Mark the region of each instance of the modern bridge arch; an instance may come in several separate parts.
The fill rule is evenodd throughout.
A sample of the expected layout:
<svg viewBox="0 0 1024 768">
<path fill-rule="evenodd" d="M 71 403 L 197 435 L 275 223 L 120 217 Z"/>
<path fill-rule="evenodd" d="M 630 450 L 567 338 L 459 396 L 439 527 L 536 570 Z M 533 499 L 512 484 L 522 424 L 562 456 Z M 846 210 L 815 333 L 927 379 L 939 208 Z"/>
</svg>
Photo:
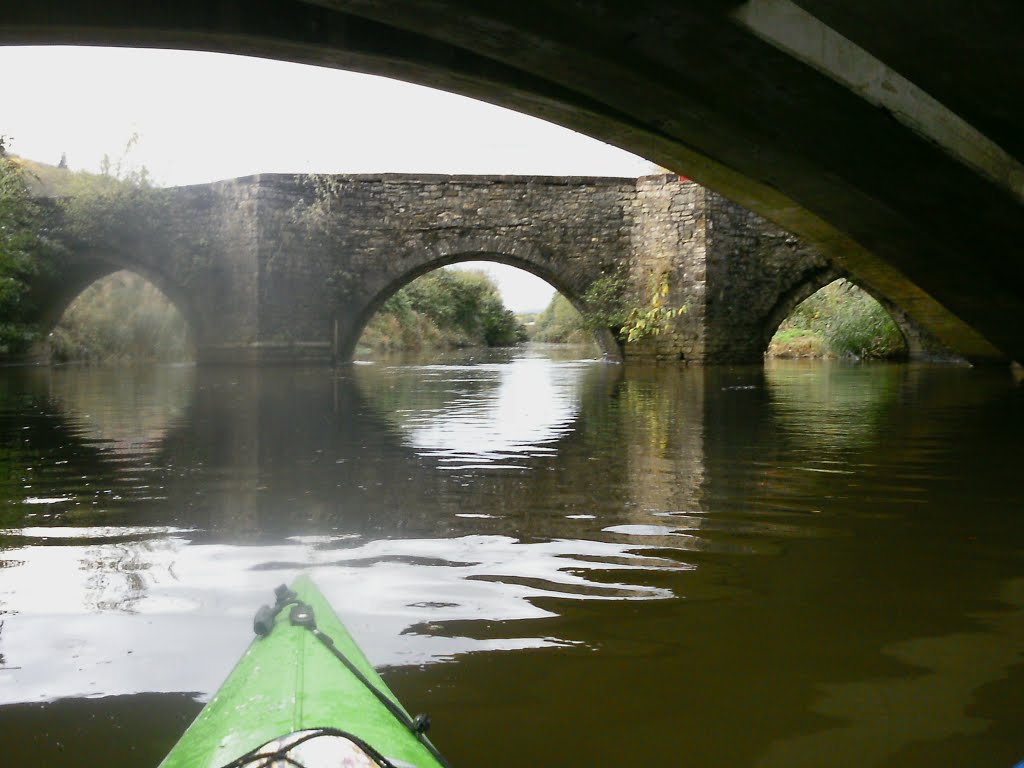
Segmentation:
<svg viewBox="0 0 1024 768">
<path fill-rule="evenodd" d="M 1018 244 L 1024 240 L 1021 121 L 1024 111 L 1020 18 L 1011 13 L 981 15 L 966 9 L 935 15 L 922 6 L 870 0 L 851 5 L 822 0 L 750 0 L 727 3 L 682 3 L 666 0 L 594 14 L 549 1 L 511 6 L 447 0 L 432 3 L 278 0 L 239 7 L 224 0 L 183 0 L 174 4 L 112 0 L 99 9 L 70 0 L 16 4 L 0 20 L 0 42 L 133 45 L 210 50 L 293 60 L 395 77 L 469 95 L 550 120 L 633 151 L 697 180 L 822 247 L 846 271 L 885 293 L 944 343 L 978 362 L 1024 358 L 1024 262 Z M 964 270 L 965 253 L 972 255 L 972 269 Z"/>
<path fill-rule="evenodd" d="M 435 247 L 422 254 L 422 261 L 404 271 L 395 271 L 376 283 L 369 299 L 349 321 L 349 311 L 339 312 L 335 327 L 336 360 L 344 362 L 350 361 L 365 327 L 385 302 L 399 290 L 419 278 L 440 268 L 466 262 L 493 262 L 523 270 L 545 281 L 582 313 L 584 307 L 581 295 L 587 286 L 579 277 L 562 273 L 552 265 L 569 263 L 561 259 L 544 258 L 541 251 L 530 242 L 490 238 L 469 238 Z M 610 329 L 601 329 L 594 332 L 595 342 L 607 358 L 621 360 L 621 349 Z"/>
</svg>

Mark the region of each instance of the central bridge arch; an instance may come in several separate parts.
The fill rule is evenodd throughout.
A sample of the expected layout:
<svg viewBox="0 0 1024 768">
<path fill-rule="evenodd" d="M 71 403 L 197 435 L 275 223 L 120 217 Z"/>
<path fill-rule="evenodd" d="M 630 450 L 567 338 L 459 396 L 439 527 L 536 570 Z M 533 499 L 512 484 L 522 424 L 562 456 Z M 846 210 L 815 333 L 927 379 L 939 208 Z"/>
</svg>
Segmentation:
<svg viewBox="0 0 1024 768">
<path fill-rule="evenodd" d="M 271 343 L 331 341 L 322 353 L 340 361 L 350 360 L 366 322 L 394 292 L 417 277 L 442 266 L 470 260 L 493 261 L 520 268 L 548 282 L 578 307 L 588 287 L 603 275 L 628 270 L 636 249 L 634 202 L 638 199 L 637 180 L 620 178 L 472 176 L 414 176 L 386 174 L 330 177 L 328 184 L 313 187 L 301 177 L 260 177 L 260 336 Z M 610 334 L 599 343 L 611 355 L 619 355 Z"/>
<path fill-rule="evenodd" d="M 367 300 L 353 311 L 353 306 L 348 303 L 339 304 L 336 311 L 336 359 L 347 362 L 352 359 L 358 342 L 367 324 L 387 300 L 399 290 L 422 276 L 441 268 L 464 262 L 493 262 L 521 269 L 545 281 L 582 313 L 584 309 L 582 297 L 594 276 L 566 268 L 573 260 L 551 252 L 545 253 L 534 244 L 502 238 L 489 237 L 485 238 L 465 238 L 441 244 L 420 254 L 422 261 L 412 266 L 407 263 L 401 264 L 405 271 L 396 268 L 381 275 L 374 285 L 368 285 Z M 610 359 L 621 360 L 621 349 L 610 329 L 598 329 L 593 336 L 604 355 Z"/>
</svg>

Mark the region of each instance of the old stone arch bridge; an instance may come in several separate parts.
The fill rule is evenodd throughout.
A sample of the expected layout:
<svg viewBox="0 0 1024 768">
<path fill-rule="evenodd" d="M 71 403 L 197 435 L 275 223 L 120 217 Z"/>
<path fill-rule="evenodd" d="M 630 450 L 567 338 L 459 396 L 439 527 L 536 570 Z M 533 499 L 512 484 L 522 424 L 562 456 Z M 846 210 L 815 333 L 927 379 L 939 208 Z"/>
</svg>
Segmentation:
<svg viewBox="0 0 1024 768">
<path fill-rule="evenodd" d="M 633 303 L 650 301 L 652 279 L 668 273 L 669 304 L 688 308 L 665 334 L 624 349 L 627 357 L 706 363 L 760 361 L 772 334 L 798 302 L 844 273 L 816 250 L 757 216 L 693 183 L 670 175 L 639 178 L 588 178 L 372 175 L 316 177 L 265 175 L 155 192 L 146 207 L 105 218 L 77 243 L 62 270 L 34 287 L 42 324 L 51 327 L 78 293 L 94 280 L 119 269 L 130 269 L 151 281 L 177 305 L 192 327 L 200 362 L 330 362 L 350 359 L 362 330 L 377 308 L 402 285 L 439 266 L 466 260 L 491 260 L 526 269 L 549 282 L 578 307 L 587 288 L 601 276 L 619 275 Z M 938 351 L 939 344 L 890 302 L 889 309 L 904 332 L 913 355 L 926 356 Z M 610 334 L 598 335 L 608 355 L 621 352 Z"/>
</svg>

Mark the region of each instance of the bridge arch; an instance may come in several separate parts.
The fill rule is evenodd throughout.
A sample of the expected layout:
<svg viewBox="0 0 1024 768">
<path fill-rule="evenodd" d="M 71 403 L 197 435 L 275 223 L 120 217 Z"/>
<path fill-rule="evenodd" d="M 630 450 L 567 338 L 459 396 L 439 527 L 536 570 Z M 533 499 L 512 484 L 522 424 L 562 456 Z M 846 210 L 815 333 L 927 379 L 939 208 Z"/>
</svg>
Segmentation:
<svg viewBox="0 0 1024 768">
<path fill-rule="evenodd" d="M 87 289 L 94 284 L 119 272 L 128 272 L 138 276 L 155 287 L 182 315 L 194 333 L 198 330 L 198 314 L 193 310 L 190 300 L 184 292 L 176 289 L 171 282 L 156 273 L 133 264 L 122 265 L 104 262 L 90 273 L 77 273 L 74 279 L 61 284 L 59 292 L 50 294 L 48 301 L 41 309 L 41 327 L 44 333 L 52 331 L 74 301 Z"/>
<path fill-rule="evenodd" d="M 956 361 L 961 359 L 915 323 L 905 311 L 879 292 L 834 265 L 830 265 L 812 273 L 803 275 L 801 280 L 782 295 L 765 321 L 761 337 L 762 350 L 766 353 L 772 339 L 784 321 L 791 316 L 798 306 L 823 288 L 840 279 L 845 279 L 872 298 L 884 309 L 899 331 L 906 345 L 907 357 L 912 360 L 939 360 Z"/>
<path fill-rule="evenodd" d="M 67 295 L 49 309 L 50 316 L 35 352 L 36 360 L 56 363 L 130 361 L 137 362 L 186 362 L 195 360 L 195 332 L 178 305 L 154 284 L 132 270 L 123 269 L 110 272 L 91 283 L 69 301 Z"/>
<path fill-rule="evenodd" d="M 584 308 L 582 296 L 592 277 L 588 274 L 580 274 L 564 268 L 571 262 L 563 258 L 554 258 L 531 242 L 494 237 L 464 238 L 440 244 L 423 250 L 414 264 L 391 270 L 364 294 L 367 298 L 354 313 L 348 304 L 338 307 L 335 324 L 335 358 L 346 363 L 352 359 L 358 342 L 366 326 L 387 300 L 399 290 L 420 277 L 441 268 L 464 262 L 492 262 L 520 269 L 544 280 L 581 312 Z M 610 329 L 601 329 L 594 332 L 595 341 L 604 355 L 612 359 L 621 360 L 621 348 Z"/>
<path fill-rule="evenodd" d="M 797 307 L 820 289 L 840 278 L 848 276 L 831 264 L 820 269 L 801 275 L 796 283 L 781 295 L 767 316 L 763 324 L 759 340 L 762 354 L 766 352 L 772 339 L 784 321 L 791 316 Z"/>
<path fill-rule="evenodd" d="M 106 252 L 101 255 L 86 251 L 77 254 L 70 268 L 60 272 L 59 279 L 47 280 L 42 286 L 36 286 L 34 299 L 38 309 L 38 321 L 44 336 L 52 331 L 70 306 L 89 286 L 120 271 L 126 271 L 137 275 L 155 287 L 182 315 L 194 335 L 198 339 L 202 329 L 202 316 L 188 291 L 165 273 L 135 259 L 128 259 L 119 254 Z"/>
</svg>

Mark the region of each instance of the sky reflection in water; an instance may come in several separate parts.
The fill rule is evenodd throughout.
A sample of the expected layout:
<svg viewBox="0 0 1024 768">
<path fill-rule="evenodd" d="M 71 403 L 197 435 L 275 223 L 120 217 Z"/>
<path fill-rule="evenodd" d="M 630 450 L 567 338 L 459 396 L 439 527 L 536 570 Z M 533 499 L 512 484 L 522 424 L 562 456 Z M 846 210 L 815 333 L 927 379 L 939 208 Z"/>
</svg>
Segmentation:
<svg viewBox="0 0 1024 768">
<path fill-rule="evenodd" d="M 438 407 L 415 410 L 405 409 L 389 414 L 389 420 L 398 425 L 406 441 L 422 456 L 434 458 L 442 469 L 463 470 L 478 468 L 499 469 L 518 469 L 525 466 L 522 460 L 552 452 L 552 444 L 572 430 L 579 411 L 581 372 L 595 362 L 555 362 L 542 358 L 520 357 L 503 364 L 485 364 L 458 366 L 406 366 L 400 375 L 418 377 L 423 388 L 440 390 L 443 400 Z"/>
<path fill-rule="evenodd" d="M 389 666 L 443 662 L 460 653 L 567 645 L 556 637 L 508 637 L 478 638 L 448 634 L 442 624 L 459 620 L 503 622 L 554 615 L 531 602 L 538 597 L 597 600 L 653 599 L 671 596 L 668 590 L 588 578 L 586 573 L 685 568 L 672 561 L 642 556 L 639 548 L 595 541 L 565 540 L 525 543 L 506 536 L 467 536 L 450 539 L 361 541 L 352 537 L 311 537 L 269 546 L 204 545 L 191 542 L 186 531 L 120 528 L 37 528 L 0 532 L 31 543 L 5 550 L 1 594 L 8 623 L 3 639 L 7 668 L 0 670 L 0 704 L 74 696 L 112 695 L 148 691 L 211 692 L 249 640 L 254 609 L 271 598 L 273 588 L 305 570 L 311 573 L 376 665 Z M 182 648 L 203 648 L 200 654 L 185 653 Z M 89 544 L 75 546 L 76 533 Z"/>
</svg>

